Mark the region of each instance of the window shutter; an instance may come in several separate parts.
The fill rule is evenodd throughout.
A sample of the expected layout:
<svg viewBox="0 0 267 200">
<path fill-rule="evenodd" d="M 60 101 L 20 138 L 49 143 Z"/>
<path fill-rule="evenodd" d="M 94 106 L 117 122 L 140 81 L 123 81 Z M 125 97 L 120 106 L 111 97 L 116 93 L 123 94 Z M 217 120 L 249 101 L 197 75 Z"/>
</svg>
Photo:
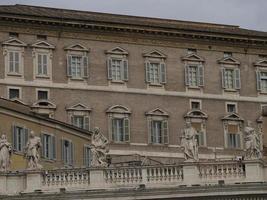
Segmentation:
<svg viewBox="0 0 267 200">
<path fill-rule="evenodd" d="M 130 138 L 130 129 L 129 118 L 125 118 L 124 121 L 124 134 L 125 142 L 129 142 Z"/>
<path fill-rule="evenodd" d="M 71 64 L 72 56 L 71 55 L 67 55 L 67 76 L 71 77 L 72 75 L 71 70 L 72 72 L 71 68 Z"/>
<path fill-rule="evenodd" d="M 72 114 L 70 117 L 70 121 L 71 125 L 74 125 L 74 116 Z"/>
<path fill-rule="evenodd" d="M 61 139 L 61 155 L 63 163 L 66 164 L 66 160 L 65 147 L 64 142 L 66 141 L 63 139 Z"/>
<path fill-rule="evenodd" d="M 112 60 L 113 59 L 109 58 L 107 60 L 107 68 L 108 76 L 108 80 L 112 80 Z"/>
<path fill-rule="evenodd" d="M 82 57 L 83 63 L 83 75 L 85 78 L 88 77 L 88 56 L 84 56 Z"/>
<path fill-rule="evenodd" d="M 226 88 L 225 83 L 225 68 L 222 68 L 221 71 L 221 78 L 222 84 L 222 88 Z"/>
<path fill-rule="evenodd" d="M 150 119 L 148 119 L 148 143 L 150 143 L 150 144 L 154 142 L 154 136 L 152 132 L 152 120 Z"/>
<path fill-rule="evenodd" d="M 43 74 L 46 75 L 48 74 L 48 55 L 43 55 Z"/>
<path fill-rule="evenodd" d="M 83 156 L 84 164 L 87 168 L 88 159 L 87 152 L 87 148 L 88 147 L 84 146 L 83 151 L 84 153 L 83 154 L 84 158 Z"/>
<path fill-rule="evenodd" d="M 29 129 L 25 128 L 23 129 L 24 131 L 23 138 L 23 142 L 22 145 L 23 143 L 23 148 L 27 145 L 28 139 L 28 137 Z"/>
<path fill-rule="evenodd" d="M 117 141 L 118 137 L 117 139 L 116 128 L 116 120 L 113 118 L 111 118 L 111 133 L 112 139 L 111 137 L 112 141 Z"/>
<path fill-rule="evenodd" d="M 162 123 L 162 128 L 163 126 L 162 132 L 163 130 L 163 140 L 165 141 L 162 141 L 166 144 L 170 143 L 169 142 L 168 126 L 168 121 L 166 120 L 165 119 Z"/>
<path fill-rule="evenodd" d="M 71 141 L 70 143 L 70 163 L 68 164 L 74 165 L 74 145 Z"/>
<path fill-rule="evenodd" d="M 15 125 L 12 125 L 12 131 L 13 135 L 12 133 L 13 138 L 12 136 L 13 148 L 14 150 L 18 150 L 17 142 L 17 138 L 16 127 Z"/>
<path fill-rule="evenodd" d="M 123 61 L 123 80 L 128 81 L 128 72 L 129 74 L 128 69 L 128 60 L 126 59 L 124 60 Z"/>
<path fill-rule="evenodd" d="M 89 130 L 89 116 L 84 116 L 84 128 L 85 130 Z"/>
<path fill-rule="evenodd" d="M 231 148 L 231 140 L 230 135 L 231 134 L 227 133 L 227 142 L 228 140 L 227 147 L 230 148 Z"/>
<path fill-rule="evenodd" d="M 20 60 L 22 60 L 21 57 L 21 53 L 17 52 L 15 52 L 15 72 L 17 73 L 21 73 L 21 70 L 19 66 L 20 64 Z"/>
<path fill-rule="evenodd" d="M 203 65 L 199 65 L 198 68 L 198 86 L 204 86 L 204 69 Z"/>
<path fill-rule="evenodd" d="M 150 71 L 150 62 L 148 61 L 146 61 L 145 64 L 146 80 L 146 82 L 149 83 L 151 82 Z"/>
<path fill-rule="evenodd" d="M 42 146 L 41 151 L 41 157 L 43 157 L 44 159 L 45 155 L 45 151 L 46 145 L 44 143 L 44 134 L 41 134 L 41 142 Z"/>
<path fill-rule="evenodd" d="M 39 74 L 37 75 L 42 74 L 42 55 L 40 54 L 38 54 L 37 59 L 37 74 Z"/>
<path fill-rule="evenodd" d="M 236 138 L 236 148 L 241 148 L 241 139 L 240 134 L 235 134 Z"/>
<path fill-rule="evenodd" d="M 166 66 L 164 62 L 161 62 L 160 65 L 160 73 L 161 71 L 160 78 L 161 79 L 160 82 L 162 83 L 166 83 Z"/>
<path fill-rule="evenodd" d="M 240 73 L 240 69 L 235 69 L 235 89 L 240 89 L 241 87 Z"/>
<path fill-rule="evenodd" d="M 51 147 L 52 151 L 52 159 L 56 159 L 56 137 L 55 136 L 51 136 L 51 142 L 52 140 L 51 144 L 52 143 Z"/>
<path fill-rule="evenodd" d="M 185 66 L 185 85 L 188 86 L 189 86 L 189 66 Z"/>
<path fill-rule="evenodd" d="M 257 70 L 256 72 L 257 84 L 257 90 L 260 91 L 261 91 L 261 72 Z"/>
</svg>

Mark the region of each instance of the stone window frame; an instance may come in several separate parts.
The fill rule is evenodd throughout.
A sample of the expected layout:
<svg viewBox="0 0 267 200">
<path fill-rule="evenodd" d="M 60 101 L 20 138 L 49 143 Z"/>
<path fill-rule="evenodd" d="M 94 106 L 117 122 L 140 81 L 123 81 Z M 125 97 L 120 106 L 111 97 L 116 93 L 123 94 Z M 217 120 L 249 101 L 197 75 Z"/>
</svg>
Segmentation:
<svg viewBox="0 0 267 200">
<path fill-rule="evenodd" d="M 75 164 L 75 148 L 74 144 L 72 140 L 64 137 L 62 137 L 61 140 L 61 160 L 65 167 L 66 166 L 74 166 Z M 69 142 L 70 146 L 70 155 L 67 157 L 70 157 L 66 160 L 65 159 L 65 153 L 64 148 L 65 144 L 63 143 L 68 142 Z M 66 162 L 64 161 L 68 161 Z"/>
<path fill-rule="evenodd" d="M 51 80 L 52 78 L 52 69 L 53 69 L 52 65 L 53 51 L 55 48 L 55 47 L 56 46 L 52 45 L 46 41 L 37 41 L 37 42 L 31 45 L 32 49 L 33 65 L 33 69 L 34 79 Z M 40 75 L 36 72 L 38 72 L 38 56 L 39 54 L 48 56 L 47 57 L 47 75 Z"/>
<path fill-rule="evenodd" d="M 83 163 L 85 167 L 91 167 L 92 157 L 93 156 L 91 150 L 91 146 L 88 144 L 84 144 L 84 148 L 82 149 L 84 149 L 83 158 Z M 87 150 L 90 149 L 89 151 Z"/>
<path fill-rule="evenodd" d="M 108 124 L 109 140 L 111 143 L 122 144 L 126 143 L 130 143 L 131 139 L 131 111 L 128 107 L 120 105 L 116 105 L 109 107 L 106 112 L 108 116 Z M 124 141 L 115 141 L 114 139 L 115 137 L 113 131 L 113 123 L 112 123 L 114 119 L 122 119 L 123 121 L 123 127 Z M 127 126 L 125 125 L 126 123 L 127 125 Z"/>
<path fill-rule="evenodd" d="M 241 150 L 244 148 L 244 137 L 243 133 L 244 125 L 244 119 L 241 117 L 236 113 L 231 113 L 222 118 L 223 125 L 224 137 L 224 147 L 228 149 Z M 238 128 L 238 133 L 235 133 L 239 135 L 240 143 L 240 147 L 229 147 L 228 142 L 228 125 L 236 125 Z"/>
<path fill-rule="evenodd" d="M 208 116 L 205 112 L 201 111 L 203 110 L 192 109 L 188 111 L 184 117 L 185 121 L 185 122 L 196 123 L 200 123 L 201 125 L 201 135 L 203 143 L 203 144 L 198 143 L 200 147 L 207 147 L 207 127 L 206 129 Z"/>
<path fill-rule="evenodd" d="M 57 143 L 56 136 L 54 134 L 46 132 L 47 131 L 41 131 L 41 135 L 40 135 L 42 146 L 41 153 L 41 157 L 46 160 L 54 161 L 57 160 Z M 44 143 L 44 135 L 45 135 L 49 136 L 51 141 L 50 141 L 49 145 L 51 149 L 49 150 L 49 154 L 47 158 L 45 155 L 45 151 L 46 145 Z M 53 146 L 50 146 L 51 145 Z"/>
<path fill-rule="evenodd" d="M 145 113 L 146 118 L 147 122 L 148 136 L 148 144 L 155 145 L 169 145 L 169 121 L 169 114 L 165 111 L 163 109 L 157 108 L 155 109 L 154 109 Z M 153 137 L 154 137 L 152 133 L 152 125 L 153 121 L 159 121 L 163 124 L 161 124 L 162 128 L 162 136 L 161 136 L 163 139 L 161 143 L 157 143 L 153 142 Z"/>
<path fill-rule="evenodd" d="M 223 57 L 222 59 L 218 60 L 218 64 L 220 65 L 221 73 L 221 86 L 224 92 L 239 93 L 239 92 L 241 89 L 241 74 L 240 65 L 240 61 L 239 61 L 233 57 Z M 233 70 L 233 88 L 227 88 L 225 84 L 225 70 Z"/>
<path fill-rule="evenodd" d="M 36 101 L 47 100 L 49 101 L 50 99 L 50 89 L 42 88 L 36 88 L 35 91 Z M 47 99 L 38 99 L 38 92 L 41 91 L 47 92 Z"/>
<path fill-rule="evenodd" d="M 15 153 L 19 154 L 23 154 L 24 153 L 24 149 L 26 145 L 29 138 L 29 135 L 30 131 L 25 125 L 16 123 L 13 123 L 11 129 L 12 127 L 12 147 Z M 17 141 L 18 143 L 17 138 L 17 136 L 16 127 L 20 127 L 19 128 L 23 129 L 24 132 L 22 133 L 21 144 L 22 142 L 21 150 L 20 150 L 16 147 L 18 146 Z"/>
<path fill-rule="evenodd" d="M 49 118 L 54 118 L 55 111 L 57 107 L 54 103 L 48 100 L 38 100 L 32 104 L 31 107 L 31 108 L 33 112 L 45 115 L 48 115 Z"/>
<path fill-rule="evenodd" d="M 193 110 L 192 105 L 193 102 L 195 102 L 199 103 L 199 110 L 202 110 L 202 100 L 200 99 L 190 99 L 189 102 L 189 106 L 190 110 Z"/>
<path fill-rule="evenodd" d="M 109 80 L 109 84 L 115 83 L 119 83 L 124 84 L 129 80 L 129 64 L 128 57 L 129 53 L 124 49 L 120 47 L 116 47 L 112 49 L 105 52 L 107 61 L 106 60 L 107 72 L 107 79 Z M 113 72 L 112 68 L 112 64 L 113 60 L 120 60 L 121 62 L 120 70 L 121 78 L 120 80 L 114 79 L 113 80 L 113 76 L 112 72 Z"/>
<path fill-rule="evenodd" d="M 22 87 L 12 86 L 7 86 L 7 99 L 14 100 L 16 99 L 21 100 L 22 98 Z M 19 91 L 19 98 L 14 98 L 10 99 L 10 89 L 18 89 Z"/>
<path fill-rule="evenodd" d="M 256 88 L 258 92 L 258 95 L 262 95 L 260 94 L 266 95 L 267 93 L 267 91 L 263 91 L 262 89 L 261 82 L 262 78 L 261 77 L 261 73 L 263 72 L 267 73 L 267 58 L 263 58 L 265 59 L 261 59 L 254 63 L 255 70 L 256 76 Z"/>
<path fill-rule="evenodd" d="M 167 56 L 158 50 L 153 50 L 151 51 L 143 54 L 145 67 L 145 80 L 147 84 L 147 86 L 158 87 L 164 88 L 165 84 L 167 84 L 167 66 L 166 64 Z M 157 83 L 153 83 L 151 80 L 150 73 L 151 63 L 155 63 L 158 64 L 159 80 L 159 82 Z"/>
<path fill-rule="evenodd" d="M 238 113 L 238 102 L 232 102 L 229 101 L 225 102 L 225 113 L 228 113 L 229 114 L 234 112 L 228 112 L 228 105 L 234 105 L 235 107 L 235 112 L 233 113 Z"/>
<path fill-rule="evenodd" d="M 66 68 L 67 76 L 69 81 L 86 81 L 89 77 L 89 55 L 90 49 L 82 45 L 77 43 L 69 46 L 63 49 L 66 51 Z M 82 62 L 81 71 L 81 77 L 73 77 L 71 71 L 71 60 L 72 56 L 76 56 L 81 57 L 81 64 Z"/>
<path fill-rule="evenodd" d="M 204 58 L 201 57 L 195 53 L 192 53 L 182 57 L 182 60 L 184 64 L 184 83 L 186 87 L 187 90 L 193 89 L 193 90 L 197 89 L 202 91 L 205 84 L 205 69 L 204 65 L 205 61 Z M 190 84 L 189 69 L 191 67 L 196 67 L 196 80 L 197 84 L 195 85 Z"/>
<path fill-rule="evenodd" d="M 91 113 L 92 109 L 84 104 L 80 103 L 77 103 L 67 107 L 66 108 L 68 119 L 68 123 L 74 126 L 74 116 L 78 116 L 83 117 L 84 122 L 82 130 L 83 129 L 87 130 L 89 131 L 91 127 L 90 121 Z"/>
<path fill-rule="evenodd" d="M 27 44 L 17 38 L 11 38 L 6 41 L 2 43 L 3 49 L 4 60 L 5 66 L 5 77 L 12 78 L 24 78 L 24 55 L 25 49 L 27 46 Z M 18 73 L 14 72 L 9 72 L 9 53 L 11 52 L 17 52 L 19 55 L 18 69 Z"/>
</svg>

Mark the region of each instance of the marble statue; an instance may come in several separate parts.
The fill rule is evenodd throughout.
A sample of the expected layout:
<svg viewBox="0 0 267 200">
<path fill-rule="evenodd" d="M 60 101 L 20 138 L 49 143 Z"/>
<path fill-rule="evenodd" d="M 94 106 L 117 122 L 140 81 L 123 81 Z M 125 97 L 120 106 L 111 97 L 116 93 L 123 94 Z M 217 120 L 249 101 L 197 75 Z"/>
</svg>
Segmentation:
<svg viewBox="0 0 267 200">
<path fill-rule="evenodd" d="M 198 147 L 197 140 L 196 135 L 197 137 L 197 132 L 192 126 L 190 122 L 186 122 L 186 127 L 182 130 L 181 145 L 182 149 L 184 153 L 184 156 L 185 160 L 190 162 L 198 161 Z"/>
<path fill-rule="evenodd" d="M 40 137 L 35 136 L 33 131 L 31 131 L 29 137 L 29 139 L 25 148 L 25 156 L 27 160 L 27 165 L 28 169 L 33 170 L 37 169 L 41 169 L 42 167 L 39 163 L 40 156 L 39 154 L 39 150 L 41 147 L 42 146 Z"/>
<path fill-rule="evenodd" d="M 101 135 L 100 130 L 97 126 L 93 131 L 91 142 L 92 161 L 91 164 L 92 167 L 107 167 L 108 165 L 107 159 L 107 155 L 109 151 L 108 146 L 107 147 L 108 142 L 107 138 L 102 134 Z"/>
<path fill-rule="evenodd" d="M 7 140 L 7 138 L 5 134 L 4 133 L 1 137 L 0 142 L 0 170 L 3 171 L 8 171 L 8 170 L 10 166 L 11 161 L 10 160 L 12 151 L 12 147 L 10 143 Z"/>
<path fill-rule="evenodd" d="M 260 133 L 259 133 L 251 126 L 251 122 L 249 121 L 248 120 L 247 125 L 244 129 L 245 151 L 245 159 L 249 160 L 252 159 L 259 159 L 262 157 L 261 148 L 261 144 Z"/>
</svg>

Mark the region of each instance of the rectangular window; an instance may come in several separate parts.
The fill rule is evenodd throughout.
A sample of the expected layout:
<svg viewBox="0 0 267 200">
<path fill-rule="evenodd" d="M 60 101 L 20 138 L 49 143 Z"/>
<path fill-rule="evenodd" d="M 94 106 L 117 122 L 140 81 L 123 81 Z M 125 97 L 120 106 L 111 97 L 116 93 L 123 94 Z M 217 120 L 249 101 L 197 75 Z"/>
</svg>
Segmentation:
<svg viewBox="0 0 267 200">
<path fill-rule="evenodd" d="M 150 122 L 149 120 L 150 142 L 153 144 L 167 144 L 169 143 L 168 134 L 168 124 L 167 120 L 151 120 Z"/>
<path fill-rule="evenodd" d="M 92 155 L 91 148 L 88 146 L 84 146 L 84 164 L 86 167 L 90 167 L 91 165 Z"/>
<path fill-rule="evenodd" d="M 89 129 L 89 116 L 87 115 L 72 115 L 71 118 L 71 124 L 82 129 L 90 130 Z"/>
<path fill-rule="evenodd" d="M 225 87 L 228 89 L 232 89 L 236 88 L 234 86 L 234 70 L 232 69 L 225 69 L 225 78 L 224 76 L 225 80 Z"/>
<path fill-rule="evenodd" d="M 241 87 L 240 73 L 240 69 L 238 68 L 222 68 L 222 84 L 223 88 L 231 90 L 240 89 Z"/>
<path fill-rule="evenodd" d="M 17 126 L 13 126 L 13 148 L 14 150 L 19 152 L 23 152 L 25 146 L 26 146 L 28 139 L 28 129 L 24 128 L 24 127 Z"/>
<path fill-rule="evenodd" d="M 197 87 L 204 86 L 204 67 L 201 65 L 187 65 L 185 69 L 185 84 L 190 87 Z"/>
<path fill-rule="evenodd" d="M 191 109 L 194 110 L 200 110 L 201 108 L 200 102 L 198 101 L 191 101 Z"/>
<path fill-rule="evenodd" d="M 37 75 L 42 76 L 47 76 L 48 74 L 48 55 L 46 54 L 38 54 L 37 57 Z"/>
<path fill-rule="evenodd" d="M 14 38 L 18 38 L 19 37 L 19 33 L 15 32 L 9 32 L 9 36 Z"/>
<path fill-rule="evenodd" d="M 20 89 L 14 88 L 9 88 L 9 99 L 19 99 L 20 97 Z"/>
<path fill-rule="evenodd" d="M 227 103 L 226 106 L 228 114 L 229 113 L 234 113 L 232 112 L 236 113 L 237 112 L 236 105 L 236 104 Z"/>
<path fill-rule="evenodd" d="M 190 54 L 196 54 L 197 52 L 197 50 L 195 49 L 189 48 L 188 50 L 187 48 L 187 52 L 190 56 Z"/>
<path fill-rule="evenodd" d="M 38 35 L 36 36 L 38 40 L 47 40 L 47 35 Z"/>
<path fill-rule="evenodd" d="M 55 136 L 54 136 L 47 134 L 42 134 L 41 138 L 42 142 L 42 156 L 47 159 L 56 159 L 56 147 Z"/>
<path fill-rule="evenodd" d="M 48 91 L 42 90 L 38 90 L 37 93 L 37 99 L 40 100 L 48 100 Z"/>
<path fill-rule="evenodd" d="M 112 80 L 122 80 L 122 60 L 114 59 L 112 59 Z"/>
<path fill-rule="evenodd" d="M 241 148 L 241 141 L 238 125 L 230 125 L 229 123 L 228 127 L 227 132 L 228 130 L 227 134 L 227 138 L 228 148 Z"/>
<path fill-rule="evenodd" d="M 261 72 L 260 77 L 261 92 L 262 92 L 266 93 L 267 91 L 267 72 Z"/>
<path fill-rule="evenodd" d="M 74 159 L 74 146 L 72 142 L 68 140 L 62 139 L 62 159 L 65 165 L 73 165 Z"/>
<path fill-rule="evenodd" d="M 197 66 L 190 66 L 188 67 L 189 69 L 189 75 L 188 73 L 189 79 L 189 85 L 192 86 L 198 86 L 198 83 L 197 78 L 198 80 L 197 73 Z"/>
<path fill-rule="evenodd" d="M 232 57 L 232 52 L 224 52 L 223 56 L 224 54 L 224 58 L 231 57 Z"/>
<path fill-rule="evenodd" d="M 204 131 L 202 129 L 202 123 L 193 122 L 191 123 L 193 128 L 197 131 L 197 135 L 196 136 L 197 142 L 199 146 L 204 146 L 205 144 L 205 138 Z"/>
<path fill-rule="evenodd" d="M 158 84 L 160 83 L 160 64 L 158 63 L 150 63 L 149 73 L 150 77 L 151 83 Z"/>
<path fill-rule="evenodd" d="M 71 76 L 74 78 L 82 78 L 82 56 L 71 56 Z"/>
<path fill-rule="evenodd" d="M 127 118 L 113 118 L 112 121 L 112 140 L 115 142 L 128 142 L 129 140 L 129 119 Z"/>
<path fill-rule="evenodd" d="M 11 51 L 9 53 L 8 51 L 8 56 L 9 54 L 8 59 L 9 57 L 8 61 L 9 65 L 8 72 L 11 73 L 16 73 L 16 74 L 20 73 L 19 64 L 20 66 L 20 54 L 19 52 Z"/>
</svg>

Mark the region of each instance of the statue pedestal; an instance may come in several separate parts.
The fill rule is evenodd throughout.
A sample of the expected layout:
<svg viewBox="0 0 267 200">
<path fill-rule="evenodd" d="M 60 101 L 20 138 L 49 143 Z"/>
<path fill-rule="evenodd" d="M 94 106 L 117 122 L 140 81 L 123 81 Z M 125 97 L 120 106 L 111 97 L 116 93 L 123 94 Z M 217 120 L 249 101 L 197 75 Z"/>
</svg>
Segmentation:
<svg viewBox="0 0 267 200">
<path fill-rule="evenodd" d="M 33 171 L 26 171 L 26 188 L 25 192 L 27 193 L 29 192 L 33 192 L 37 190 L 41 190 L 42 186 L 42 175 L 41 171 L 37 170 L 35 171 L 31 170 Z"/>
<path fill-rule="evenodd" d="M 262 160 L 246 160 L 245 162 L 244 160 L 245 166 L 246 178 L 246 182 L 259 182 L 264 181 L 264 177 L 263 164 Z"/>
<path fill-rule="evenodd" d="M 186 185 L 191 185 L 200 184 L 199 179 L 199 170 L 197 166 L 197 163 L 195 162 L 190 162 L 190 163 L 188 162 L 187 164 L 183 166 L 183 170 L 184 182 Z"/>
<path fill-rule="evenodd" d="M 3 173 L 4 174 L 0 174 L 0 194 L 6 194 L 7 192 L 7 175 Z"/>
<path fill-rule="evenodd" d="M 98 168 L 90 170 L 90 186 L 94 189 L 102 189 L 104 188 L 106 184 L 105 183 L 104 170 L 102 169 L 96 169 Z"/>
</svg>

